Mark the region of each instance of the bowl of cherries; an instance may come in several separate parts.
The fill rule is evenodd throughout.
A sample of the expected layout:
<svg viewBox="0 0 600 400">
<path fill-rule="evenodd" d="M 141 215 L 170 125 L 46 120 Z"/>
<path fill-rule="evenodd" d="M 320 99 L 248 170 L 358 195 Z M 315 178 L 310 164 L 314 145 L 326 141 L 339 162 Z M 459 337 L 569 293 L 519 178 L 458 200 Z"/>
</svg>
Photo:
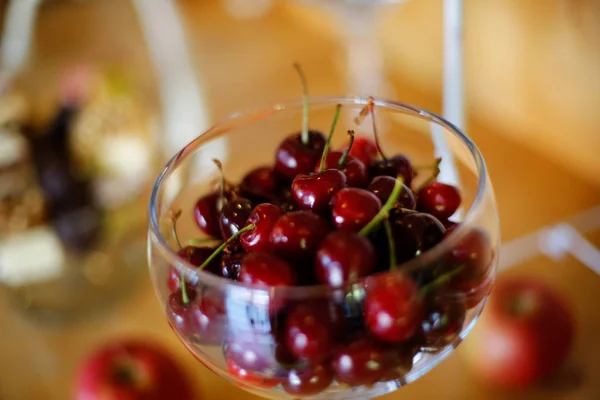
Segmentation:
<svg viewBox="0 0 600 400">
<path fill-rule="evenodd" d="M 409 105 L 366 98 L 308 99 L 235 115 L 206 132 L 174 156 L 158 178 L 151 199 L 149 231 L 149 264 L 153 283 L 171 327 L 188 349 L 208 368 L 242 388 L 266 398 L 352 399 L 374 397 L 394 390 L 420 377 L 451 353 L 470 330 L 483 307 L 494 280 L 498 243 L 498 220 L 492 190 L 481 155 L 471 140 L 443 118 Z M 437 126 L 447 139 L 456 164 L 461 185 L 451 185 L 438 181 L 440 159 L 432 156 L 431 125 Z"/>
</svg>

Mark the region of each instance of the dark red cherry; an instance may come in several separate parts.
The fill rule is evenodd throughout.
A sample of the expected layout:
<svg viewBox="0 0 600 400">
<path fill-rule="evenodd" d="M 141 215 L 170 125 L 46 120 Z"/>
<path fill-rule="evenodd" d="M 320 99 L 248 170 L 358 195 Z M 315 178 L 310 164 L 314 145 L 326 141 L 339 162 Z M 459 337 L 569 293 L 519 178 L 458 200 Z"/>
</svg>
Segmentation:
<svg viewBox="0 0 600 400">
<path fill-rule="evenodd" d="M 397 179 L 389 176 L 378 176 L 372 180 L 367 189 L 378 197 L 382 204 L 385 204 L 393 190 L 396 180 Z M 403 183 L 401 191 L 396 204 L 400 207 L 406 209 L 414 210 L 416 206 L 415 198 L 409 187 L 404 184 Z"/>
<path fill-rule="evenodd" d="M 227 240 L 245 226 L 247 220 L 253 208 L 252 202 L 248 199 L 239 197 L 227 202 L 223 207 L 222 211 L 219 218 L 219 222 L 221 233 L 223 240 Z"/>
<path fill-rule="evenodd" d="M 372 179 L 378 176 L 387 176 L 396 177 L 401 176 L 403 179 L 403 183 L 410 187 L 414 174 L 412 165 L 409 159 L 403 155 L 400 154 L 386 160 L 376 160 L 371 163 L 368 168 L 369 175 Z"/>
<path fill-rule="evenodd" d="M 291 188 L 289 184 L 279 187 L 277 191 L 273 200 L 273 204 L 274 204 L 280 207 L 286 212 L 296 211 L 298 209 L 295 203 L 291 193 Z"/>
<path fill-rule="evenodd" d="M 204 247 L 186 246 L 179 250 L 178 255 L 194 266 L 198 267 L 203 264 L 216 249 L 216 247 Z M 171 292 L 174 292 L 180 289 L 180 274 L 175 267 L 171 266 L 169 273 L 168 286 Z M 204 269 L 204 271 L 209 272 L 216 275 L 220 275 L 220 256 L 216 256 Z"/>
<path fill-rule="evenodd" d="M 327 154 L 324 166 L 324 169 L 334 169 L 342 171 L 346 177 L 348 187 L 352 187 L 365 188 L 368 182 L 368 174 L 365 165 L 358 159 L 350 155 L 347 156 L 343 165 L 339 165 L 340 158 L 342 157 L 344 152 L 340 151 L 332 151 Z M 319 165 L 317 165 L 315 170 L 319 170 Z"/>
<path fill-rule="evenodd" d="M 247 253 L 238 251 L 230 252 L 232 251 L 223 251 L 220 263 L 220 274 L 221 276 L 235 281 L 239 280 L 239 274 L 242 262 Z"/>
<path fill-rule="evenodd" d="M 280 254 L 285 257 L 294 258 L 305 258 L 314 254 L 323 239 L 330 229 L 325 220 L 319 216 L 308 211 L 294 211 L 281 216 L 276 222 L 271 232 L 270 239 L 276 253 Z"/>
<path fill-rule="evenodd" d="M 208 235 L 214 237 L 220 237 L 221 233 L 219 223 L 219 213 L 217 208 L 220 201 L 220 195 L 217 193 L 212 193 L 202 197 L 196 202 L 194 210 L 194 217 L 199 228 Z"/>
<path fill-rule="evenodd" d="M 302 143 L 300 132 L 289 136 L 281 143 L 276 152 L 274 171 L 280 177 L 290 182 L 299 174 L 306 174 L 312 172 L 315 166 L 322 154 L 326 141 L 324 135 L 317 131 L 309 131 L 309 140 L 307 144 Z"/>
<path fill-rule="evenodd" d="M 330 169 L 308 174 L 300 174 L 295 177 L 292 183 L 291 189 L 291 193 L 295 203 L 299 208 L 319 213 L 327 209 L 332 196 L 340 190 L 346 187 L 346 177 L 340 170 Z"/>
<path fill-rule="evenodd" d="M 378 151 L 375 142 L 368 138 L 364 137 L 356 137 L 352 146 L 350 150 L 349 154 L 361 161 L 366 167 L 378 156 Z"/>
<path fill-rule="evenodd" d="M 454 214 L 460 205 L 461 201 L 461 197 L 458 189 L 454 186 L 435 181 L 433 181 L 423 186 L 417 194 L 417 210 L 431 214 L 440 220 L 448 218 Z"/>
<path fill-rule="evenodd" d="M 293 369 L 288 372 L 287 379 L 283 380 L 282 385 L 285 391 L 290 394 L 296 396 L 306 396 L 315 395 L 322 392 L 332 383 L 334 376 L 333 371 L 327 362 L 326 364 L 309 365 L 301 369 Z"/>
<path fill-rule="evenodd" d="M 454 283 L 478 283 L 486 274 L 491 266 L 493 257 L 492 242 L 491 237 L 485 229 L 476 226 L 470 228 L 452 249 L 447 261 L 444 272 L 449 272 L 452 268 L 463 267 L 462 272 L 451 281 Z"/>
<path fill-rule="evenodd" d="M 421 322 L 421 330 L 429 346 L 444 346 L 450 343 L 457 337 L 461 330 L 466 316 L 466 304 L 458 299 L 450 299 L 436 296 L 436 297 L 429 299 L 426 303 L 424 316 Z"/>
<path fill-rule="evenodd" d="M 339 286 L 346 282 L 355 281 L 362 277 L 369 275 L 375 268 L 377 257 L 374 247 L 366 237 L 350 231 L 344 230 L 337 230 L 327 235 L 321 244 L 316 254 L 315 261 L 315 273 L 319 282 L 333 286 Z"/>
<path fill-rule="evenodd" d="M 399 263 L 407 261 L 417 256 L 430 249 L 440 242 L 444 237 L 445 230 L 442 224 L 434 217 L 424 213 L 414 212 L 412 213 L 402 213 L 399 217 L 392 220 L 392 229 L 396 250 L 396 256 Z"/>
<path fill-rule="evenodd" d="M 331 210 L 333 223 L 337 228 L 357 231 L 361 229 L 372 220 L 382 207 L 380 200 L 372 193 L 364 189 L 352 188 L 347 188 L 341 190 L 334 195 L 331 202 Z"/>
<path fill-rule="evenodd" d="M 388 375 L 395 365 L 395 358 L 389 347 L 383 344 L 379 343 L 368 337 L 364 336 L 358 338 L 336 351 L 332 363 L 336 377 L 339 382 L 354 386 L 368 385 L 373 384 L 381 380 Z"/>
<path fill-rule="evenodd" d="M 395 343 L 406 341 L 414 335 L 418 328 L 423 316 L 423 306 L 418 286 L 410 277 L 397 273 L 391 273 L 370 278 L 367 283 L 364 305 L 364 313 L 367 326 L 372 335 L 378 339 L 386 342 Z"/>
<path fill-rule="evenodd" d="M 274 286 L 293 286 L 295 283 L 295 277 L 291 265 L 284 260 L 270 253 L 250 253 L 243 258 L 239 274 L 239 281 L 245 284 L 269 287 Z"/>
<path fill-rule="evenodd" d="M 277 183 L 273 169 L 268 166 L 264 166 L 253 169 L 245 175 L 240 184 L 240 188 L 241 194 L 245 197 L 262 201 L 273 198 L 277 188 Z"/>
<path fill-rule="evenodd" d="M 240 245 L 248 252 L 272 252 L 272 246 L 270 242 L 270 234 L 273 227 L 278 218 L 285 213 L 282 208 L 269 203 L 264 203 L 255 207 L 250 214 L 245 226 L 254 224 L 254 228 L 249 231 L 245 232 L 240 235 Z"/>
</svg>

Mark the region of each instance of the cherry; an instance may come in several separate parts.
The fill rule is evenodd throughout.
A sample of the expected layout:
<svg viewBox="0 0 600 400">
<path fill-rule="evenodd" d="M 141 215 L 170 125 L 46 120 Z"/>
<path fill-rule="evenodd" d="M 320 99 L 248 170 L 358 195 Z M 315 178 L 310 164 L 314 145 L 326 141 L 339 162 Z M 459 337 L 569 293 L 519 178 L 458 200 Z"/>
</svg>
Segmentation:
<svg viewBox="0 0 600 400">
<path fill-rule="evenodd" d="M 340 333 L 337 324 L 341 323 L 341 315 L 334 305 L 323 302 L 306 302 L 295 305 L 287 317 L 284 333 L 284 338 L 286 345 L 292 356 L 312 362 L 320 362 L 325 360 L 335 343 L 336 333 Z"/>
<path fill-rule="evenodd" d="M 226 358 L 226 364 L 228 372 L 235 378 L 249 385 L 254 386 L 265 388 L 267 389 L 275 386 L 279 383 L 277 379 L 273 378 L 264 378 L 245 369 L 240 366 L 237 362 L 230 358 Z"/>
<path fill-rule="evenodd" d="M 382 204 L 386 202 L 393 190 L 396 179 L 390 176 L 378 176 L 372 180 L 367 189 L 377 196 L 380 200 Z M 396 203 L 398 207 L 411 210 L 414 210 L 416 206 L 415 197 L 409 187 L 403 184 L 400 194 Z"/>
<path fill-rule="evenodd" d="M 376 145 L 373 141 L 367 138 L 363 137 L 355 138 L 354 143 L 350 150 L 349 154 L 362 162 L 365 166 L 370 164 L 377 156 L 378 152 Z"/>
<path fill-rule="evenodd" d="M 369 385 L 378 382 L 388 375 L 394 367 L 394 357 L 388 346 L 381 344 L 366 336 L 363 336 L 356 339 L 341 348 L 335 353 L 332 364 L 338 381 L 353 386 Z"/>
<path fill-rule="evenodd" d="M 333 286 L 339 286 L 348 281 L 355 281 L 362 277 L 369 275 L 375 268 L 377 255 L 373 246 L 367 238 L 359 234 L 350 231 L 342 230 L 338 230 L 332 232 L 326 236 L 316 254 L 315 261 L 315 272 L 319 282 Z"/>
<path fill-rule="evenodd" d="M 194 217 L 199 228 L 206 234 L 213 237 L 220 237 L 221 233 L 219 225 L 219 216 L 218 207 L 220 203 L 220 194 L 216 193 L 212 193 L 201 197 L 196 203 L 194 209 Z"/>
<path fill-rule="evenodd" d="M 444 346 L 450 343 L 457 337 L 461 330 L 466 316 L 466 307 L 464 302 L 453 299 L 446 299 L 436 296 L 426 302 L 424 317 L 421 322 L 421 329 L 428 346 Z"/>
<path fill-rule="evenodd" d="M 321 132 L 315 131 L 309 131 L 309 140 L 306 145 L 302 142 L 300 133 L 287 137 L 279 146 L 276 152 L 275 166 L 274 169 L 277 175 L 283 179 L 291 182 L 296 175 L 309 173 L 313 171 L 315 165 L 318 161 L 325 146 L 326 141 L 324 136 Z"/>
<path fill-rule="evenodd" d="M 304 209 L 319 213 L 327 209 L 332 196 L 340 190 L 346 187 L 346 176 L 340 170 L 331 169 L 309 174 L 300 174 L 295 177 L 292 183 L 291 194 L 297 206 Z"/>
<path fill-rule="evenodd" d="M 426 212 L 434 216 L 439 219 L 446 219 L 453 215 L 461 204 L 461 197 L 458 189 L 454 186 L 435 181 L 426 184 L 420 188 L 417 194 L 417 209 L 420 211 Z"/>
<path fill-rule="evenodd" d="M 285 260 L 281 259 L 274 255 L 269 253 L 250 253 L 243 258 L 239 274 L 239 281 L 248 285 L 254 285 L 270 287 L 275 286 L 294 286 L 295 280 L 293 269 Z"/>
<path fill-rule="evenodd" d="M 463 268 L 459 275 L 454 278 L 452 282 L 455 284 L 476 284 L 487 274 L 492 262 L 493 255 L 491 238 L 486 230 L 480 227 L 475 226 L 470 228 L 452 249 L 446 263 L 446 268 L 441 271 L 446 272 L 458 266 L 462 266 Z"/>
<path fill-rule="evenodd" d="M 347 188 L 339 191 L 334 195 L 331 201 L 331 210 L 333 222 L 336 227 L 340 229 L 345 229 L 357 231 L 363 228 L 368 222 L 372 220 L 382 207 L 380 200 L 372 193 L 364 189 L 352 188 Z"/>
<path fill-rule="evenodd" d="M 285 212 L 279 207 L 269 203 L 264 203 L 255 207 L 250 214 L 247 220 L 246 225 L 254 224 L 254 228 L 240 235 L 240 244 L 248 253 L 257 252 L 272 252 L 272 247 L 269 236 L 274 225 L 277 220 Z"/>
<path fill-rule="evenodd" d="M 239 273 L 241 266 L 243 260 L 246 255 L 246 252 L 237 252 L 225 251 L 222 256 L 220 263 L 220 275 L 224 277 L 235 281 L 239 280 Z"/>
<path fill-rule="evenodd" d="M 378 176 L 389 176 L 394 177 L 401 176 L 405 185 L 410 186 L 414 175 L 413 167 L 409 159 L 405 155 L 399 154 L 388 159 L 372 161 L 368 168 L 369 175 L 372 179 Z"/>
<path fill-rule="evenodd" d="M 397 261 L 401 263 L 409 260 L 432 248 L 444 238 L 445 231 L 443 225 L 434 217 L 428 214 L 417 212 L 409 212 L 401 214 L 391 222 L 396 251 Z"/>
<path fill-rule="evenodd" d="M 207 247 L 185 246 L 178 251 L 179 256 L 194 266 L 198 267 L 204 263 L 209 256 L 211 256 L 216 249 L 215 247 Z M 171 292 L 178 291 L 181 287 L 180 282 L 180 272 L 173 266 L 171 266 L 169 272 L 168 286 Z M 204 269 L 204 270 L 216 275 L 220 275 L 220 261 L 218 257 L 215 257 Z"/>
<path fill-rule="evenodd" d="M 340 161 L 345 153 L 338 151 L 332 151 L 327 154 L 324 166 L 325 169 L 334 169 L 342 171 L 346 177 L 347 181 L 347 186 L 352 187 L 365 188 L 368 182 L 368 177 L 365 165 L 360 160 L 348 154 L 343 161 L 343 164 L 340 165 Z"/>
<path fill-rule="evenodd" d="M 325 220 L 317 215 L 307 211 L 294 211 L 281 216 L 276 222 L 271 231 L 270 240 L 276 253 L 288 258 L 306 258 L 314 253 L 325 236 L 330 230 Z"/>
<path fill-rule="evenodd" d="M 297 209 L 296 204 L 295 206 L 294 200 L 291 193 L 291 188 L 289 185 L 280 186 L 275 194 L 275 195 L 272 203 L 282 208 L 285 212 L 296 211 Z"/>
<path fill-rule="evenodd" d="M 370 332 L 377 338 L 383 341 L 394 343 L 406 341 L 414 335 L 421 321 L 423 313 L 423 306 L 417 284 L 409 277 L 401 274 L 387 274 L 374 277 L 367 282 L 364 306 L 365 320 Z"/>
<path fill-rule="evenodd" d="M 331 368 L 328 364 L 319 364 L 315 365 L 310 365 L 300 369 L 293 369 L 288 372 L 288 376 L 282 383 L 284 390 L 288 393 L 295 396 L 308 396 L 317 394 L 325 390 L 332 383 L 334 376 L 333 370 Z"/>
<path fill-rule="evenodd" d="M 226 240 L 238 232 L 245 224 L 251 212 L 254 207 L 251 201 L 245 198 L 240 197 L 227 202 L 223 207 L 219 218 L 219 222 L 221 233 L 223 240 Z"/>
<path fill-rule="evenodd" d="M 272 198 L 277 188 L 277 183 L 273 169 L 267 165 L 262 167 L 257 167 L 246 174 L 243 178 L 240 185 L 240 190 L 243 196 L 260 201 L 268 200 Z"/>
</svg>

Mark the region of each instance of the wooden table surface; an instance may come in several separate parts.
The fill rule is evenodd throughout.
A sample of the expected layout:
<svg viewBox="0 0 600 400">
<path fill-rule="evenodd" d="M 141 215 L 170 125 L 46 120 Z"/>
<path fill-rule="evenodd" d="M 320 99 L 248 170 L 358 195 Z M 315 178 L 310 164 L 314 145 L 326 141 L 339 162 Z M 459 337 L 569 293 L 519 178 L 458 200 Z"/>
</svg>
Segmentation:
<svg viewBox="0 0 600 400">
<path fill-rule="evenodd" d="M 232 22 L 213 1 L 209 5 L 183 1 L 196 63 L 211 106 L 210 114 L 216 119 L 236 109 L 298 96 L 298 85 L 289 67 L 293 60 L 302 62 L 309 77 L 312 94 L 344 93 L 343 80 L 337 78 L 341 48 L 333 40 L 321 38 L 318 32 L 304 29 L 300 20 L 279 8 L 263 22 L 248 21 Z M 126 299 L 101 313 L 94 314 L 76 324 L 62 327 L 43 325 L 12 309 L 5 293 L 0 291 L 0 400 L 71 398 L 73 377 L 83 357 L 96 346 L 110 338 L 132 336 L 156 339 L 177 355 L 198 388 L 199 398 L 208 399 L 226 398 L 245 399 L 255 398 L 214 375 L 194 359 L 177 340 L 166 323 L 148 278 L 145 277 Z M 470 374 L 461 357 L 461 347 L 437 368 L 416 382 L 381 399 L 565 399 L 592 400 L 600 398 L 600 310 L 597 299 L 600 288 L 600 278 L 574 259 L 568 258 L 559 264 L 541 257 L 509 270 L 505 274 L 534 274 L 559 288 L 574 305 L 578 327 L 577 339 L 570 358 L 562 372 L 537 388 L 520 392 L 503 392 L 485 387 Z M 468 132 L 479 146 L 486 159 L 495 188 L 501 220 L 503 241 L 511 240 L 600 203 L 600 189 L 564 167 L 557 158 L 546 157 L 514 141 L 491 123 L 475 115 L 469 115 Z M 105 43 L 118 37 L 125 41 L 119 48 L 128 49 L 127 42 L 139 43 L 139 33 L 127 23 L 132 21 L 131 10 L 117 0 L 108 0 L 92 5 L 76 3 L 72 8 L 54 6 L 46 11 L 51 21 L 40 23 L 38 53 L 65 62 L 56 49 L 67 44 L 51 37 L 77 35 L 100 10 L 105 17 L 118 10 L 120 17 L 114 22 L 116 27 L 95 40 Z M 401 99 L 436 111 L 440 109 L 439 93 L 427 92 L 403 79 L 401 71 L 390 75 L 394 88 L 402 94 Z M 132 65 L 141 65 L 146 58 L 138 50 L 128 52 Z M 595 233 L 588 236 L 595 244 L 600 245 L 600 234 Z M 217 28 L 226 21 L 232 27 L 227 31 Z M 298 35 L 303 35 L 309 46 L 298 43 Z M 69 25 L 68 35 L 63 27 Z M 81 54 L 94 53 L 89 49 Z"/>
</svg>

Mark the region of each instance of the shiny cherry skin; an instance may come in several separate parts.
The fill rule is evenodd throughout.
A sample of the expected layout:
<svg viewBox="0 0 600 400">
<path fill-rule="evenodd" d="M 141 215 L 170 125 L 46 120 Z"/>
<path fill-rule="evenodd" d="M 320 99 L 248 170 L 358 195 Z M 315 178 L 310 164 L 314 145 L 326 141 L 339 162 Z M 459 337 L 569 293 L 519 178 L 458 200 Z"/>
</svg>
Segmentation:
<svg viewBox="0 0 600 400">
<path fill-rule="evenodd" d="M 309 142 L 306 144 L 302 143 L 301 137 L 301 133 L 294 134 L 288 137 L 281 143 L 276 151 L 274 171 L 279 177 L 290 182 L 299 174 L 306 174 L 312 172 L 315 166 L 322 154 L 326 141 L 324 135 L 317 131 L 309 131 Z"/>
<path fill-rule="evenodd" d="M 241 234 L 240 237 L 240 244 L 248 253 L 257 252 L 272 252 L 272 246 L 270 240 L 270 233 L 277 219 L 285 213 L 282 208 L 269 203 L 262 203 L 255 207 L 250 214 L 245 225 L 254 224 L 254 228 Z"/>
<path fill-rule="evenodd" d="M 327 154 L 324 166 L 324 169 L 335 169 L 343 172 L 347 179 L 347 187 L 354 187 L 363 188 L 367 186 L 368 178 L 367 170 L 364 164 L 356 158 L 350 155 L 347 156 L 343 165 L 339 166 L 339 161 L 344 153 L 340 151 L 332 151 Z M 318 164 L 314 169 L 318 170 L 319 166 Z"/>
<path fill-rule="evenodd" d="M 333 195 L 347 186 L 346 177 L 343 172 L 335 169 L 328 169 L 320 172 L 316 172 L 309 174 L 300 174 L 295 177 L 292 183 L 291 190 L 292 197 L 295 203 L 300 209 L 309 210 L 317 213 L 321 213 L 326 210 Z"/>
<path fill-rule="evenodd" d="M 378 151 L 376 145 L 374 141 L 368 138 L 364 137 L 355 137 L 353 145 L 350 150 L 349 154 L 361 161 L 366 167 L 378 156 Z"/>
<path fill-rule="evenodd" d="M 246 384 L 263 388 L 268 389 L 275 386 L 280 382 L 275 378 L 264 378 L 257 374 L 255 374 L 246 369 L 241 367 L 237 362 L 230 358 L 227 358 L 226 361 L 227 371 L 236 379 L 241 381 Z"/>
<path fill-rule="evenodd" d="M 334 195 L 331 201 L 331 213 L 334 226 L 340 229 L 358 231 L 370 222 L 381 209 L 382 204 L 378 198 L 371 192 L 364 189 L 352 188 L 347 188 L 339 191 Z"/>
<path fill-rule="evenodd" d="M 240 251 L 233 251 L 233 252 L 225 250 L 222 254 L 220 262 L 220 276 L 224 277 L 228 279 L 236 281 L 239 280 L 239 274 L 242 262 L 247 253 Z"/>
<path fill-rule="evenodd" d="M 330 229 L 326 221 L 321 217 L 308 211 L 294 211 L 281 216 L 276 222 L 271 232 L 270 239 L 276 253 L 288 258 L 306 258 L 312 256 L 316 251 L 321 242 Z"/>
<path fill-rule="evenodd" d="M 334 375 L 333 371 L 327 362 L 323 364 L 309 365 L 301 369 L 293 369 L 288 372 L 287 379 L 282 380 L 282 385 L 285 391 L 290 394 L 296 396 L 307 396 L 319 394 L 331 385 Z"/>
<path fill-rule="evenodd" d="M 378 176 L 387 176 L 396 177 L 401 176 L 403 179 L 403 183 L 410 187 L 414 174 L 413 166 L 409 159 L 403 155 L 399 154 L 385 161 L 383 160 L 376 160 L 371 163 L 368 168 L 369 175 L 372 179 Z"/>
<path fill-rule="evenodd" d="M 392 229 L 396 250 L 397 259 L 399 263 L 407 261 L 417 256 L 430 249 L 440 242 L 444 239 L 445 230 L 442 224 L 434 217 L 428 214 L 417 212 L 401 213 L 398 217 L 392 220 Z"/>
<path fill-rule="evenodd" d="M 213 193 L 201 197 L 196 203 L 194 209 L 194 214 L 195 220 L 199 228 L 206 234 L 212 237 L 220 237 L 221 233 L 219 223 L 219 213 L 217 208 L 220 201 L 220 195 L 217 193 Z"/>
<path fill-rule="evenodd" d="M 244 227 L 249 216 L 254 207 L 251 201 L 245 198 L 238 197 L 228 202 L 224 205 L 219 218 L 220 229 L 223 240 L 226 240 L 235 234 L 243 227 Z"/>
<path fill-rule="evenodd" d="M 388 346 L 377 342 L 367 336 L 363 336 L 356 339 L 336 351 L 332 363 L 337 380 L 342 383 L 352 386 L 357 386 L 374 384 L 387 376 L 394 367 L 395 362 L 394 357 Z"/>
<path fill-rule="evenodd" d="M 457 337 L 461 330 L 466 316 L 466 307 L 464 302 L 457 299 L 445 299 L 437 296 L 429 299 L 425 302 L 425 310 L 423 318 L 421 322 L 421 331 L 429 346 L 443 346 L 449 343 Z"/>
<path fill-rule="evenodd" d="M 435 181 L 433 181 L 423 186 L 417 194 L 417 209 L 430 214 L 441 220 L 446 219 L 453 215 L 461 204 L 461 198 L 460 193 L 455 186 L 450 185 Z"/>
<path fill-rule="evenodd" d="M 308 360 L 312 363 L 316 363 L 321 362 L 328 358 L 332 347 L 334 346 L 338 335 L 341 333 L 339 327 L 342 321 L 341 311 L 335 309 L 335 305 L 322 302 L 312 301 L 314 302 L 305 302 L 295 305 L 288 314 L 286 320 L 284 334 L 284 338 L 286 346 L 291 355 L 302 360 Z"/>
<path fill-rule="evenodd" d="M 269 166 L 262 166 L 254 169 L 247 173 L 243 178 L 240 184 L 240 190 L 243 196 L 252 199 L 263 201 L 272 198 L 275 194 L 277 187 L 277 181 L 273 169 Z"/>
<path fill-rule="evenodd" d="M 416 332 L 422 319 L 423 313 L 423 305 L 417 284 L 410 277 L 397 273 L 376 276 L 368 280 L 364 305 L 364 313 L 367 326 L 372 335 L 380 340 L 391 343 L 399 343 L 410 339 Z"/>
<path fill-rule="evenodd" d="M 452 280 L 452 283 L 456 283 L 471 284 L 479 282 L 487 273 L 491 265 L 493 257 L 492 244 L 491 237 L 485 229 L 476 226 L 469 228 L 467 232 L 461 237 L 456 245 L 452 249 L 446 264 L 446 272 L 450 271 L 452 268 L 463 267 L 462 271 L 457 277 Z"/>
<path fill-rule="evenodd" d="M 216 250 L 216 247 L 205 247 L 185 246 L 179 250 L 178 255 L 188 262 L 192 265 L 198 267 L 203 264 L 206 259 Z M 175 267 L 171 266 L 169 271 L 168 286 L 171 292 L 174 292 L 180 289 L 180 274 Z M 216 256 L 204 269 L 206 271 L 220 276 L 220 256 Z"/>
<path fill-rule="evenodd" d="M 376 264 L 377 256 L 375 249 L 371 243 L 366 237 L 350 231 L 344 230 L 337 230 L 332 232 L 325 237 L 318 250 L 315 257 L 315 272 L 317 279 L 320 283 L 327 284 L 334 286 L 341 286 L 343 283 L 355 281 L 362 277 L 369 275 L 374 269 Z"/>
<path fill-rule="evenodd" d="M 295 283 L 295 278 L 293 270 L 289 263 L 282 259 L 270 253 L 250 253 L 244 257 L 242 261 L 239 276 L 239 281 L 248 285 L 255 285 L 267 287 L 282 286 L 293 286 Z"/>
<path fill-rule="evenodd" d="M 377 196 L 383 205 L 387 201 L 392 192 L 397 179 L 389 176 L 378 176 L 372 180 L 367 189 Z M 405 209 L 414 210 L 416 207 L 416 203 L 414 195 L 407 185 L 403 184 L 397 202 L 397 206 Z"/>
</svg>

